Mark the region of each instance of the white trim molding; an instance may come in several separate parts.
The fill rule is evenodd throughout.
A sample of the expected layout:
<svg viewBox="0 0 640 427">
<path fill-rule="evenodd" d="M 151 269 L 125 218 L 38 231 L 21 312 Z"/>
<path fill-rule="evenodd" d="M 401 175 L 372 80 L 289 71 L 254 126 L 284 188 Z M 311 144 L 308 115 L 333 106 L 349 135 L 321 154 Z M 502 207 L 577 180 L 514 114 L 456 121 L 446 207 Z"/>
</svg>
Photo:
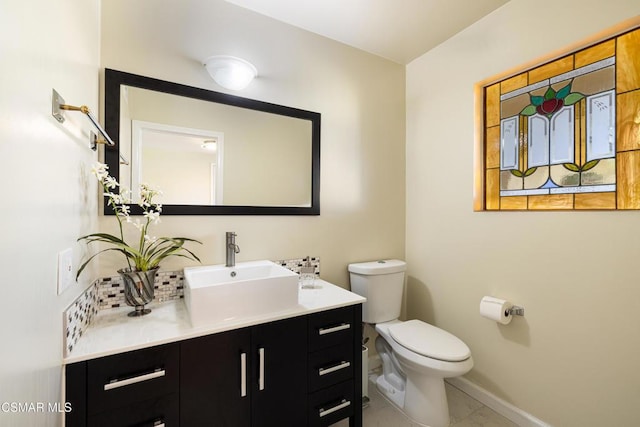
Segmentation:
<svg viewBox="0 0 640 427">
<path fill-rule="evenodd" d="M 519 408 L 507 402 L 474 383 L 463 377 L 445 378 L 446 382 L 462 391 L 516 424 L 521 427 L 554 427 Z"/>
</svg>

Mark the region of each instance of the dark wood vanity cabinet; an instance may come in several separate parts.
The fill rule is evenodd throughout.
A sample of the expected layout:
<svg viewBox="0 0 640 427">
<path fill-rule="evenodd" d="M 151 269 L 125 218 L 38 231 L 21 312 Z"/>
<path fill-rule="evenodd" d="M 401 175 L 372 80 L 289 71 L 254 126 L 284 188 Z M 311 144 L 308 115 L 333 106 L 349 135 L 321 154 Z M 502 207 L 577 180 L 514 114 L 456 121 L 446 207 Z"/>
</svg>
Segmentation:
<svg viewBox="0 0 640 427">
<path fill-rule="evenodd" d="M 349 416 L 351 427 L 362 427 L 362 370 L 361 347 L 361 305 L 355 305 L 308 315 L 308 349 L 309 353 L 308 380 L 309 385 L 308 416 L 308 427 L 327 426 Z"/>
<path fill-rule="evenodd" d="M 241 427 L 302 426 L 306 425 L 307 322 L 304 316 L 184 341 L 181 345 L 180 419 L 183 426 L 197 426 L 214 425 L 222 427 Z"/>
<path fill-rule="evenodd" d="M 181 425 L 209 425 L 212 420 L 217 420 L 220 426 L 250 427 L 251 423 L 251 408 L 248 385 L 249 377 L 250 330 L 246 328 L 192 339 L 181 343 Z"/>
<path fill-rule="evenodd" d="M 67 365 L 66 372 L 66 401 L 71 403 L 73 410 L 66 415 L 66 427 L 96 426 L 123 427 L 181 426 L 186 427 L 212 426 L 221 427 L 276 427 L 327 426 L 348 417 L 350 427 L 362 427 L 361 394 L 361 304 L 345 307 L 190 339 L 168 344 Z"/>
</svg>

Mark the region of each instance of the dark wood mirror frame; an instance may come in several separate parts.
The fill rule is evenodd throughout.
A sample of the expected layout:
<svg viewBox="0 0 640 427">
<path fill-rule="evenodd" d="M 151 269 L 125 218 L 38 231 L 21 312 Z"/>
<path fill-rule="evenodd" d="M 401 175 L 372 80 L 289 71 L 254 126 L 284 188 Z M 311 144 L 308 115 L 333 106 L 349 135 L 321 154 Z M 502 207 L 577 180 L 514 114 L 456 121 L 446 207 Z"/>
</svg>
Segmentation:
<svg viewBox="0 0 640 427">
<path fill-rule="evenodd" d="M 119 181 L 119 146 L 120 124 L 120 89 L 122 85 L 129 86 L 243 108 L 307 120 L 311 122 L 312 131 L 311 140 L 312 149 L 311 182 L 311 205 L 307 207 L 277 206 L 241 206 L 219 205 L 185 205 L 163 204 L 162 215 L 320 215 L 320 133 L 321 115 L 318 113 L 241 97 L 147 77 L 105 68 L 105 130 L 117 144 L 113 147 L 105 146 L 105 162 L 109 167 L 110 174 Z M 130 205 L 132 215 L 139 215 L 143 212 L 137 204 Z M 105 214 L 114 215 L 113 211 L 105 202 Z"/>
</svg>

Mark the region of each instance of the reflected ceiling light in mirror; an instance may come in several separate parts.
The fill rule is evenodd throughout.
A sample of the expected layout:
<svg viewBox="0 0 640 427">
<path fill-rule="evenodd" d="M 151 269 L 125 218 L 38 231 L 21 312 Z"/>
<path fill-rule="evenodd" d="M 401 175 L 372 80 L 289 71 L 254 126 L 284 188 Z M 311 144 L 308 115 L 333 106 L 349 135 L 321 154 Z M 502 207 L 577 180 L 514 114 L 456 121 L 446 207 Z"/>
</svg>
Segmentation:
<svg viewBox="0 0 640 427">
<path fill-rule="evenodd" d="M 206 149 L 204 150 L 215 151 L 217 148 L 217 139 L 212 139 L 210 140 L 204 140 L 201 146 L 201 148 Z"/>
<path fill-rule="evenodd" d="M 212 56 L 204 60 L 203 63 L 208 72 L 216 83 L 225 88 L 232 90 L 241 90 L 247 87 L 252 80 L 257 76 L 257 70 L 255 66 L 243 59 L 231 56 L 221 55 Z"/>
</svg>

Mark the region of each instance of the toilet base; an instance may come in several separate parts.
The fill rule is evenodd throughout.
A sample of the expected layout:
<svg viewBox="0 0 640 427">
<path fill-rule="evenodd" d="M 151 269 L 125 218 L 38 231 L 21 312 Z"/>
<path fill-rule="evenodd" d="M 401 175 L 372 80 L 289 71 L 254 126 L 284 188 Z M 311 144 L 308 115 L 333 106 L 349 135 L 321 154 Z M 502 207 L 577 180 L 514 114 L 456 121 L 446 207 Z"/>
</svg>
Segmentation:
<svg viewBox="0 0 640 427">
<path fill-rule="evenodd" d="M 405 392 L 399 390 L 388 383 L 384 376 L 380 375 L 376 380 L 377 389 L 390 401 L 401 410 L 404 406 Z"/>
<path fill-rule="evenodd" d="M 411 374 L 407 376 L 405 400 L 403 410 L 405 414 L 417 422 L 430 427 L 449 427 L 450 421 L 448 403 L 443 378 L 424 375 L 413 371 Z"/>
<path fill-rule="evenodd" d="M 448 403 L 443 379 L 416 374 L 415 377 L 407 378 L 406 385 L 406 390 L 402 391 L 391 385 L 381 374 L 376 380 L 377 389 L 383 396 L 415 423 L 421 426 L 428 427 L 449 427 L 450 421 Z"/>
</svg>

